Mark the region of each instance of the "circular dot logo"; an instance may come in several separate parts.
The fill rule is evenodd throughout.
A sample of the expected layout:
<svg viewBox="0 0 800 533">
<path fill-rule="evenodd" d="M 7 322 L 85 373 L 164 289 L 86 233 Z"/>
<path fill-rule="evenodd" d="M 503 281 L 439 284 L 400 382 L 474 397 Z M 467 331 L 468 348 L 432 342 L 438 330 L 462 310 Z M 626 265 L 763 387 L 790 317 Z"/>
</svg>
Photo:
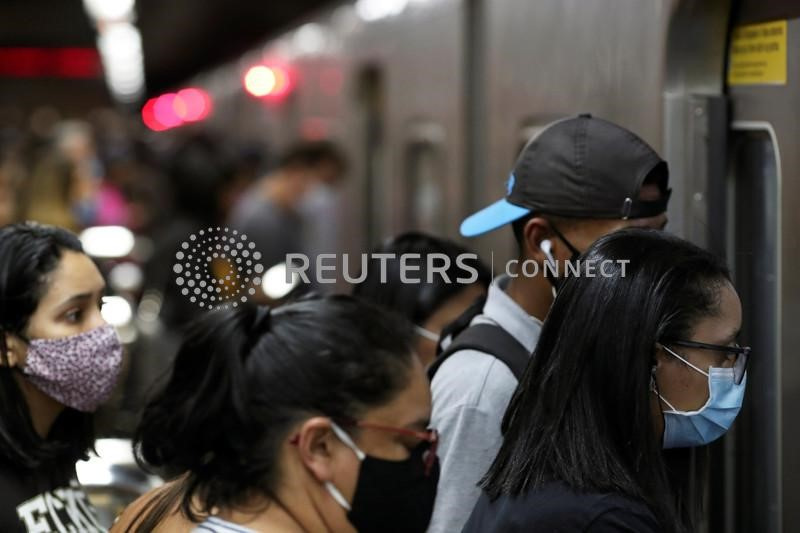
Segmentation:
<svg viewBox="0 0 800 533">
<path fill-rule="evenodd" d="M 187 240 L 181 243 L 180 248 L 175 255 L 176 260 L 173 266 L 175 281 L 183 295 L 200 307 L 209 310 L 236 307 L 255 294 L 257 286 L 261 284 L 264 267 L 259 261 L 261 256 L 254 243 L 244 234 L 226 227 L 210 227 L 189 236 Z"/>
</svg>

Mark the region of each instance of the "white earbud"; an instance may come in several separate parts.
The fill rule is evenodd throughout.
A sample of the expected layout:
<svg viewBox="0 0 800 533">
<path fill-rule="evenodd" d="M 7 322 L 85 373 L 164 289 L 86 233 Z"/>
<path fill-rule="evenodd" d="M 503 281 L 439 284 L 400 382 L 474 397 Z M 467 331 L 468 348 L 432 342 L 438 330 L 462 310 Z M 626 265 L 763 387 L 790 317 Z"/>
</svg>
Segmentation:
<svg viewBox="0 0 800 533">
<path fill-rule="evenodd" d="M 555 266 L 556 262 L 552 254 L 552 242 L 548 239 L 543 239 L 540 244 L 540 248 L 543 252 L 547 258 L 549 262 L 551 262 Z"/>
<path fill-rule="evenodd" d="M 557 270 L 557 263 L 552 253 L 552 242 L 548 239 L 543 239 L 540 244 L 540 248 L 545 255 L 549 263 Z M 556 298 L 557 292 L 554 284 L 551 288 L 553 298 Z"/>
</svg>

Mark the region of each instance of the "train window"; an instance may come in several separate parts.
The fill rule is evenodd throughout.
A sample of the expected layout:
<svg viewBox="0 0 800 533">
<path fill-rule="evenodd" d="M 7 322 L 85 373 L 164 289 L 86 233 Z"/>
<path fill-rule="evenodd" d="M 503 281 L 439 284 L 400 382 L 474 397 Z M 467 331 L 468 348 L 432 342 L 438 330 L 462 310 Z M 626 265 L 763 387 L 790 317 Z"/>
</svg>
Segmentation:
<svg viewBox="0 0 800 533">
<path fill-rule="evenodd" d="M 383 203 L 387 195 L 385 180 L 381 179 L 384 160 L 384 118 L 385 86 L 383 70 L 379 66 L 371 64 L 363 67 L 358 74 L 356 98 L 360 112 L 361 138 L 359 149 L 362 159 L 364 195 L 366 210 L 366 226 L 365 243 L 368 248 L 380 240 L 382 233 L 382 222 L 385 218 Z"/>
<path fill-rule="evenodd" d="M 405 178 L 404 182 L 405 194 L 405 227 L 439 234 L 445 226 L 448 211 L 444 199 L 444 173 L 442 152 L 443 130 L 439 125 L 431 123 L 414 124 L 411 130 L 411 137 L 405 149 Z"/>
</svg>

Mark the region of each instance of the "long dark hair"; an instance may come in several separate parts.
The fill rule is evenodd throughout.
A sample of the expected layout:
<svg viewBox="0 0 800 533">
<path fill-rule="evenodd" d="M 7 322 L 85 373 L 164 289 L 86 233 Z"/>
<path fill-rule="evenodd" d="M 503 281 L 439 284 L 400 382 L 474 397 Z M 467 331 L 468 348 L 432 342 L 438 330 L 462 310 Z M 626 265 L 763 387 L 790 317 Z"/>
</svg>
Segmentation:
<svg viewBox="0 0 800 533">
<path fill-rule="evenodd" d="M 367 274 L 364 281 L 353 287 L 353 295 L 391 310 L 420 326 L 442 305 L 467 286 L 456 282 L 457 278 L 470 278 L 472 273 L 462 267 L 457 261 L 459 255 L 473 253 L 452 241 L 419 232 L 407 232 L 396 237 L 375 248 L 371 254 L 394 254 L 398 258 L 386 260 L 385 284 L 381 279 L 380 259 L 372 259 L 367 265 Z M 477 278 L 475 282 L 487 288 L 491 281 L 491 274 L 488 268 L 476 257 L 463 257 L 461 263 L 477 271 Z M 450 265 L 443 271 L 449 281 L 438 274 L 431 276 L 432 281 L 428 284 L 428 257 L 434 254 L 447 259 Z M 418 254 L 418 258 L 411 257 L 405 264 L 418 268 L 408 276 L 419 279 L 423 283 L 404 283 L 400 274 L 401 262 L 399 257 L 404 254 Z M 441 262 L 437 261 L 434 266 L 441 266 Z"/>
<path fill-rule="evenodd" d="M 343 295 L 301 300 L 270 311 L 261 306 L 211 312 L 192 324 L 176 357 L 172 375 L 163 391 L 147 405 L 135 437 L 136 456 L 148 467 L 166 467 L 185 474 L 181 481 L 149 505 L 130 527 L 140 531 L 150 531 L 179 500 L 182 512 L 193 521 L 215 507 L 236 507 L 255 492 L 274 501 L 279 469 L 277 455 L 292 425 L 310 416 L 320 415 L 338 419 L 358 419 L 368 408 L 385 404 L 406 385 L 413 360 L 411 327 L 375 307 Z"/>
<path fill-rule="evenodd" d="M 516 495 L 558 480 L 578 491 L 617 492 L 644 502 L 652 510 L 666 531 L 681 531 L 692 527 L 680 513 L 675 490 L 671 487 L 651 409 L 650 385 L 656 342 L 663 338 L 687 338 L 698 317 L 711 315 L 718 310 L 719 289 L 730 278 L 724 264 L 714 255 L 678 238 L 655 230 L 625 229 L 599 239 L 584 255 L 580 277 L 567 277 L 549 313 L 535 351 L 502 422 L 505 442 L 481 485 L 492 499 L 504 494 Z M 585 265 L 590 261 L 599 267 L 604 260 L 628 260 L 626 264 L 606 264 L 605 272 L 614 271 L 610 277 L 588 277 Z"/>
<path fill-rule="evenodd" d="M 13 334 L 24 338 L 28 324 L 49 284 L 48 276 L 57 266 L 65 249 L 82 253 L 81 243 L 74 234 L 61 228 L 28 222 L 10 225 L 0 228 L 0 357 L 3 363 L 0 367 L 0 460 L 13 467 L 30 470 L 50 461 L 69 463 L 83 457 L 94 441 L 93 416 L 67 407 L 56 419 L 46 440 L 35 431 L 28 406 L 14 375 L 17 370 L 9 366 L 5 334 Z"/>
</svg>

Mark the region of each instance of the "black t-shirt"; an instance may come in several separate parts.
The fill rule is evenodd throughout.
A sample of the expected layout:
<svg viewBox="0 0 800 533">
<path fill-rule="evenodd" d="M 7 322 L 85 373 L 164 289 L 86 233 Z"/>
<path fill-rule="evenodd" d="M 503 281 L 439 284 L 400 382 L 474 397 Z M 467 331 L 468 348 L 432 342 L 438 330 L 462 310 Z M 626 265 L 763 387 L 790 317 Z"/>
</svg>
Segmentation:
<svg viewBox="0 0 800 533">
<path fill-rule="evenodd" d="M 639 533 L 654 533 L 662 531 L 656 519 L 647 506 L 640 502 L 615 493 L 577 493 L 561 482 L 553 482 L 514 498 L 503 495 L 492 503 L 484 492 L 461 533 L 512 533 L 516 532 L 537 533 L 618 533 L 622 532 Z"/>
<path fill-rule="evenodd" d="M 93 533 L 106 531 L 97 523 L 95 512 L 90 504 L 86 495 L 77 482 L 74 463 L 59 465 L 52 464 L 33 470 L 20 470 L 0 461 L 0 533 Z"/>
</svg>

